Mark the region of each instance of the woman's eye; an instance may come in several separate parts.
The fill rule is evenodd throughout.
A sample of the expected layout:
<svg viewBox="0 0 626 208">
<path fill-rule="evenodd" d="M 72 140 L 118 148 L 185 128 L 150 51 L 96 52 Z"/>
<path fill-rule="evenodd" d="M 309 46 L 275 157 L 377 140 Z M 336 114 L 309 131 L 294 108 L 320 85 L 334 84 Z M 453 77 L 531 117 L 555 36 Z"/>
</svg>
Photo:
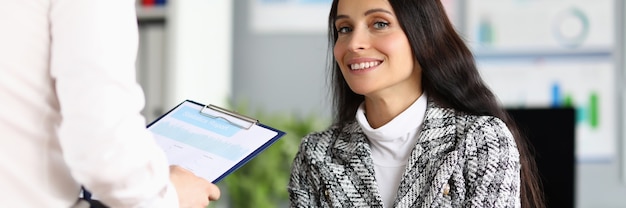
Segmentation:
<svg viewBox="0 0 626 208">
<path fill-rule="evenodd" d="M 385 22 L 377 22 L 373 24 L 374 28 L 378 29 L 382 29 L 388 27 L 389 23 Z"/>
<path fill-rule="evenodd" d="M 346 33 L 351 32 L 351 28 L 347 27 L 339 27 L 337 30 L 338 33 Z"/>
</svg>

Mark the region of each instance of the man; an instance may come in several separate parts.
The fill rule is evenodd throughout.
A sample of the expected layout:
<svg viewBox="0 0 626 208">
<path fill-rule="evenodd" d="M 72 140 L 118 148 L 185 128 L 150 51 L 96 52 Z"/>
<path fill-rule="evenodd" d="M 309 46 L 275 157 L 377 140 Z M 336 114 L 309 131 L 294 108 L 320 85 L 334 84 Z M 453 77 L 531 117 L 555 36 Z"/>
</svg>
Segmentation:
<svg viewBox="0 0 626 208">
<path fill-rule="evenodd" d="M 71 207 L 77 202 L 81 184 L 106 205 L 112 207 L 204 207 L 212 200 L 218 200 L 220 193 L 218 187 L 177 166 L 169 166 L 163 152 L 155 143 L 150 132 L 146 130 L 144 118 L 139 113 L 144 104 L 143 92 L 135 80 L 135 62 L 138 40 L 134 0 L 87 1 L 83 0 L 0 0 L 0 103 L 0 184 L 2 196 L 0 207 Z"/>
</svg>

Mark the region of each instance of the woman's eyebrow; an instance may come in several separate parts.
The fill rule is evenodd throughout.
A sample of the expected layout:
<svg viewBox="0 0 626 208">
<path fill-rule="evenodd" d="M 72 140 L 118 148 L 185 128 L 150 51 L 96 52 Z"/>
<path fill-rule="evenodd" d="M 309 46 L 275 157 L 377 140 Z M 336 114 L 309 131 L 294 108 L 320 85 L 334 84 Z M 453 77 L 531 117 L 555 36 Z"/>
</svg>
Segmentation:
<svg viewBox="0 0 626 208">
<path fill-rule="evenodd" d="M 365 12 L 364 15 L 365 16 L 369 15 L 370 14 L 378 12 L 389 13 L 387 14 L 393 15 L 392 12 L 389 11 L 381 8 L 373 8 L 375 9 L 371 9 Z"/>
<path fill-rule="evenodd" d="M 389 11 L 381 8 L 375 8 L 373 9 L 367 10 L 364 14 L 364 16 L 370 15 L 370 14 L 378 12 L 389 13 L 387 14 L 393 15 L 392 12 Z M 349 18 L 349 15 L 337 15 L 335 18 L 335 20 L 343 19 L 345 18 Z"/>
</svg>

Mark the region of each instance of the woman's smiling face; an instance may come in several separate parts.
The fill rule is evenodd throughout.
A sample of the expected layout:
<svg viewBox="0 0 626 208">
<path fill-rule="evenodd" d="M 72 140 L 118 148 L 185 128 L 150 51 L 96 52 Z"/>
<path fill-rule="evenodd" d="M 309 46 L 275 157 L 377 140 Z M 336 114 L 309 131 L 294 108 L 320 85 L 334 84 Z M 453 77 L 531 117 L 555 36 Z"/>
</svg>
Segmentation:
<svg viewBox="0 0 626 208">
<path fill-rule="evenodd" d="M 388 93 L 412 91 L 420 89 L 421 70 L 415 61 L 409 41 L 397 19 L 391 6 L 387 0 L 339 0 L 335 20 L 335 27 L 338 37 L 335 43 L 334 54 L 336 60 L 347 83 L 355 93 L 367 96 L 383 96 Z"/>
</svg>

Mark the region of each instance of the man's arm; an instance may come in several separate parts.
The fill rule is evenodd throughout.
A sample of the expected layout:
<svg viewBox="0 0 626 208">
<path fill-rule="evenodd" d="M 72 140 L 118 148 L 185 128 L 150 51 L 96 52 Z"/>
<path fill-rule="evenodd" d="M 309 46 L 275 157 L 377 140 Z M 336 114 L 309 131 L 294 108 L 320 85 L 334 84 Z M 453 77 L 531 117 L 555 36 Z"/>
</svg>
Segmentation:
<svg viewBox="0 0 626 208">
<path fill-rule="evenodd" d="M 145 128 L 145 119 L 139 114 L 144 105 L 144 95 L 135 78 L 135 63 L 138 40 L 138 33 L 135 10 L 135 0 L 86 1 L 82 0 L 53 0 L 50 7 L 51 53 L 50 61 L 51 67 L 50 73 L 54 79 L 63 118 L 59 131 L 64 158 L 76 179 L 85 186 L 100 200 L 112 207 L 178 207 L 177 193 L 169 181 L 169 166 L 163 152 L 155 143 L 151 135 Z"/>
</svg>

